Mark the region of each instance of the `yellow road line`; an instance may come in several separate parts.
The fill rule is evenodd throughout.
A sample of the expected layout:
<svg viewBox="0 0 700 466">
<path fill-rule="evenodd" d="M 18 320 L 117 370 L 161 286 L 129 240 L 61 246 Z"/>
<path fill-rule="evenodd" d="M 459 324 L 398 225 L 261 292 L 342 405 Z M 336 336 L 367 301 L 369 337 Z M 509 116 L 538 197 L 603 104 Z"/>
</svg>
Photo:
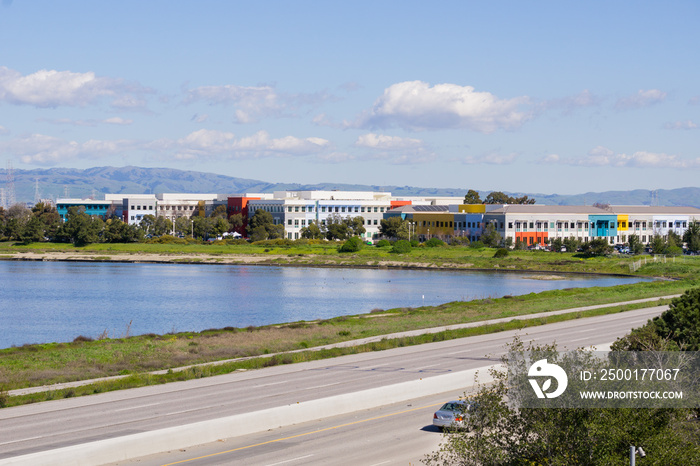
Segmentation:
<svg viewBox="0 0 700 466">
<path fill-rule="evenodd" d="M 341 428 L 362 423 L 393 416 L 403 414 L 414 411 L 438 406 L 444 404 L 444 402 L 432 404 L 393 413 L 383 415 L 330 427 L 304 433 L 276 439 L 250 445 L 244 446 L 229 450 L 210 454 L 166 464 L 162 466 L 168 466 L 185 463 L 193 461 L 212 457 L 224 454 L 251 448 L 310 435 Z"/>
</svg>

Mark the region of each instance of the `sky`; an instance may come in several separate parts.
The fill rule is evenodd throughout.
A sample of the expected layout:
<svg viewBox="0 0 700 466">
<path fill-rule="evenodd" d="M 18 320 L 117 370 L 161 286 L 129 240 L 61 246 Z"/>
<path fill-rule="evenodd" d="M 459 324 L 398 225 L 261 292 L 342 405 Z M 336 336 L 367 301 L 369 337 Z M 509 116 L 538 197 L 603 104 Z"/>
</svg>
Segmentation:
<svg viewBox="0 0 700 466">
<path fill-rule="evenodd" d="M 567 194 L 629 189 L 670 189 L 700 185 L 700 2 L 690 1 L 410 1 L 272 1 L 150 0 L 146 1 L 0 0 L 0 163 L 18 169 L 114 166 L 166 167 L 283 183 L 344 183 Z"/>
</svg>

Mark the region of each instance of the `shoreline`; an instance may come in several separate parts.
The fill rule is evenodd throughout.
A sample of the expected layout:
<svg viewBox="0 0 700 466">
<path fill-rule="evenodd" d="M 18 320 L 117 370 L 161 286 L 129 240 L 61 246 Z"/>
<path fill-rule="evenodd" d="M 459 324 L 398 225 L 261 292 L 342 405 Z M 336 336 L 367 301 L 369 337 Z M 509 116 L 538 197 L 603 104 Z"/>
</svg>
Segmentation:
<svg viewBox="0 0 700 466">
<path fill-rule="evenodd" d="M 0 261 L 69 262 L 89 262 L 164 264 L 198 265 L 225 265 L 289 267 L 348 268 L 389 269 L 459 271 L 486 272 L 501 272 L 543 275 L 539 279 L 562 279 L 558 275 L 590 275 L 620 277 L 639 277 L 631 274 L 602 272 L 566 271 L 543 269 L 518 269 L 514 266 L 486 268 L 480 267 L 472 267 L 472 264 L 438 264 L 421 262 L 381 261 L 371 260 L 364 264 L 338 262 L 331 260 L 318 260 L 319 256 L 305 256 L 291 261 L 289 256 L 279 255 L 269 255 L 261 256 L 241 254 L 222 255 L 193 253 L 167 254 L 118 252 L 109 254 L 99 252 L 41 252 L 22 251 L 10 253 L 0 253 Z M 666 277 L 642 277 L 657 280 L 673 280 Z"/>
</svg>

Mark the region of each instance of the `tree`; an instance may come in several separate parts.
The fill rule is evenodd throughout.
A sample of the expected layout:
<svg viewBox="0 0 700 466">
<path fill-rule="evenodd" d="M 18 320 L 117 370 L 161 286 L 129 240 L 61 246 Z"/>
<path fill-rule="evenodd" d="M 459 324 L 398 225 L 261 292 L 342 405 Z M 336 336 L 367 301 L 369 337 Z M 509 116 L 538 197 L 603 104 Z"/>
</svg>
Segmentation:
<svg viewBox="0 0 700 466">
<path fill-rule="evenodd" d="M 308 226 L 301 229 L 300 233 L 302 238 L 311 239 L 322 239 L 324 236 L 321 230 L 315 222 L 310 222 Z"/>
<path fill-rule="evenodd" d="M 9 208 L 7 212 L 7 219 L 5 225 L 5 235 L 10 239 L 20 240 L 24 228 L 32 217 L 32 211 L 22 204 L 15 204 Z"/>
<path fill-rule="evenodd" d="M 628 246 L 630 250 L 630 253 L 635 254 L 640 254 L 644 251 L 644 247 L 640 240 L 639 235 L 630 235 L 628 238 Z"/>
<path fill-rule="evenodd" d="M 224 205 L 218 205 L 212 212 L 210 215 L 211 218 L 218 218 L 227 219 L 227 207 Z"/>
<path fill-rule="evenodd" d="M 485 246 L 490 247 L 497 247 L 500 245 L 502 238 L 496 229 L 494 223 L 488 222 L 485 227 L 480 238 L 480 240 Z"/>
<path fill-rule="evenodd" d="M 72 206 L 68 210 L 66 220 L 57 231 L 57 236 L 60 240 L 72 242 L 75 246 L 83 246 L 92 243 L 98 242 L 104 227 L 104 223 L 101 218 L 91 216 L 86 214 L 83 207 Z"/>
<path fill-rule="evenodd" d="M 582 241 L 577 238 L 573 237 L 563 238 L 563 244 L 567 251 L 569 252 L 573 252 L 577 251 L 580 246 L 582 245 Z"/>
<path fill-rule="evenodd" d="M 379 231 L 382 236 L 389 238 L 393 238 L 407 240 L 409 235 L 408 221 L 398 216 L 393 216 L 386 219 L 381 219 Z"/>
<path fill-rule="evenodd" d="M 128 243 L 141 241 L 144 236 L 144 230 L 139 227 L 124 222 L 118 218 L 112 218 L 105 221 L 105 227 L 102 236 L 103 241 L 109 243 Z"/>
<path fill-rule="evenodd" d="M 564 247 L 563 241 L 562 239 L 557 237 L 557 238 L 552 239 L 550 242 L 551 246 L 551 250 L 555 252 L 562 252 L 562 248 Z"/>
<path fill-rule="evenodd" d="M 653 237 L 650 243 L 652 250 L 653 254 L 665 254 L 667 248 L 667 244 L 664 240 L 662 236 L 657 234 L 653 236 Z"/>
<path fill-rule="evenodd" d="M 258 209 L 250 220 L 248 227 L 248 235 L 252 240 L 253 238 L 252 232 L 257 230 L 256 237 L 262 236 L 259 227 L 263 227 L 266 232 L 265 238 L 261 239 L 271 239 L 282 238 L 284 235 L 284 226 L 281 224 L 274 224 L 274 219 L 271 213 L 262 209 Z"/>
<path fill-rule="evenodd" d="M 185 217 L 178 217 L 175 221 L 175 230 L 179 235 L 186 236 L 191 234 L 192 230 L 192 219 Z"/>
<path fill-rule="evenodd" d="M 494 191 L 489 194 L 484 201 L 484 204 L 535 204 L 536 200 L 525 195 L 517 198 L 509 196 L 503 193 L 504 192 Z"/>
<path fill-rule="evenodd" d="M 233 231 L 242 234 L 244 233 L 242 228 L 244 224 L 243 217 L 241 213 L 236 213 L 231 215 L 228 219 L 229 227 L 229 231 Z"/>
<path fill-rule="evenodd" d="M 580 465 L 584 466 L 626 464 L 630 445 L 643 445 L 648 452 L 655 452 L 648 459 L 659 465 L 674 464 L 697 464 L 700 460 L 700 446 L 695 439 L 697 434 L 696 423 L 687 421 L 698 417 L 689 409 L 673 409 L 561 408 L 523 408 L 524 394 L 532 392 L 527 381 L 530 363 L 543 358 L 564 368 L 583 367 L 589 368 L 604 367 L 604 361 L 597 361 L 592 353 L 581 349 L 565 353 L 556 353 L 556 345 L 531 345 L 527 349 L 517 338 L 509 347 L 509 352 L 502 358 L 502 368 L 495 367 L 489 371 L 494 379 L 493 383 L 480 386 L 476 394 L 470 397 L 479 415 L 464 415 L 465 430 L 448 432 L 438 450 L 428 455 L 423 461 L 429 465 L 494 465 L 498 466 L 519 465 Z M 514 374 L 523 374 L 523 389 L 519 390 Z M 530 356 L 529 361 L 523 357 L 509 357 L 516 354 Z M 577 382 L 570 377 L 569 385 L 574 387 Z"/>
<path fill-rule="evenodd" d="M 169 219 L 165 217 L 161 216 L 157 217 L 153 226 L 153 236 L 161 236 L 165 234 L 169 234 L 173 229 L 173 222 Z"/>
<path fill-rule="evenodd" d="M 143 230 L 146 235 L 153 234 L 153 228 L 156 222 L 156 217 L 151 214 L 145 214 L 142 218 L 138 226 Z"/>
<path fill-rule="evenodd" d="M 696 221 L 693 221 L 689 223 L 688 227 L 683 236 L 683 240 L 686 244 L 689 250 L 696 253 L 700 251 L 700 222 Z"/>
<path fill-rule="evenodd" d="M 512 198 L 502 192 L 496 191 L 489 193 L 485 200 L 484 199 L 484 204 L 508 204 Z"/>
<path fill-rule="evenodd" d="M 410 252 L 412 248 L 412 247 L 409 241 L 405 240 L 399 240 L 394 243 L 392 248 L 390 252 L 396 254 L 405 254 Z"/>
<path fill-rule="evenodd" d="M 608 242 L 607 238 L 595 238 L 590 241 L 583 244 L 582 249 L 584 254 L 588 256 L 604 256 L 612 253 L 612 248 Z"/>
<path fill-rule="evenodd" d="M 472 189 L 470 189 L 465 196 L 464 200 L 464 204 L 482 204 L 482 201 L 478 192 Z"/>
<path fill-rule="evenodd" d="M 364 218 L 360 216 L 354 217 L 352 218 L 348 216 L 344 218 L 337 214 L 327 216 L 323 230 L 326 239 L 331 240 L 345 240 L 355 236 L 363 235 L 366 231 L 364 225 Z"/>
<path fill-rule="evenodd" d="M 363 246 L 364 244 L 360 238 L 355 236 L 348 239 L 343 243 L 343 245 L 338 248 L 338 251 L 342 253 L 355 252 L 359 251 Z"/>
<path fill-rule="evenodd" d="M 652 319 L 651 324 L 659 336 L 668 338 L 673 341 L 680 347 L 687 351 L 700 351 L 700 288 L 695 288 L 685 291 L 682 296 L 673 299 L 668 310 L 664 312 L 659 316 Z"/>
<path fill-rule="evenodd" d="M 210 235 L 214 232 L 214 220 L 209 217 L 204 217 L 196 216 L 192 219 L 193 221 L 193 236 L 196 238 L 208 239 Z"/>
</svg>

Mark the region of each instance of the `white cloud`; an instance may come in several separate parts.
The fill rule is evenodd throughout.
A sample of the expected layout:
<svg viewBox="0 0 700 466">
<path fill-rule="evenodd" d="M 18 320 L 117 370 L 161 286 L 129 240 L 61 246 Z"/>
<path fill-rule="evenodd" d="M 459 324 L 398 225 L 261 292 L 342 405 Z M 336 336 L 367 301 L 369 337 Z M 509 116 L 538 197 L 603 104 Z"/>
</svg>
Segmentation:
<svg viewBox="0 0 700 466">
<path fill-rule="evenodd" d="M 410 164 L 425 163 L 434 159 L 438 156 L 429 150 L 422 140 L 418 139 L 397 137 L 372 133 L 360 135 L 355 143 L 355 147 L 360 147 L 370 151 L 367 157 L 371 159 L 375 159 L 386 160 L 393 164 Z"/>
<path fill-rule="evenodd" d="M 236 107 L 234 114 L 236 122 L 241 124 L 258 122 L 260 118 L 269 117 L 292 117 L 296 111 L 305 106 L 315 106 L 329 99 L 328 95 L 323 92 L 311 94 L 292 94 L 278 93 L 273 86 L 253 86 L 221 85 L 219 86 L 203 86 L 188 91 L 184 101 L 188 104 L 200 101 L 204 101 L 212 105 L 230 105 Z"/>
<path fill-rule="evenodd" d="M 517 158 L 518 154 L 513 152 L 506 154 L 501 154 L 497 152 L 490 152 L 479 157 L 469 156 L 463 158 L 462 163 L 471 165 L 476 164 L 504 165 L 508 165 L 513 163 Z"/>
<path fill-rule="evenodd" d="M 632 168 L 664 168 L 685 169 L 696 168 L 700 167 L 700 158 L 692 159 L 685 159 L 673 154 L 659 153 L 644 151 L 635 152 L 631 154 L 617 153 L 603 146 L 598 146 L 593 149 L 584 157 L 572 158 L 558 157 L 548 160 L 553 163 L 558 162 L 564 164 L 578 166 L 601 167 Z"/>
<path fill-rule="evenodd" d="M 134 121 L 130 119 L 124 119 L 120 117 L 113 117 L 101 120 L 92 119 L 86 120 L 74 120 L 66 118 L 49 119 L 41 118 L 37 120 L 37 121 L 60 125 L 86 126 L 93 127 L 100 124 L 121 125 L 131 125 Z"/>
<path fill-rule="evenodd" d="M 672 123 L 668 123 L 664 126 L 666 129 L 679 130 L 686 130 L 697 129 L 698 125 L 694 122 L 690 120 L 685 121 L 677 121 Z"/>
<path fill-rule="evenodd" d="M 0 135 L 4 135 L 9 134 L 9 130 L 8 130 L 4 127 L 0 125 Z"/>
<path fill-rule="evenodd" d="M 543 164 L 558 163 L 560 162 L 561 158 L 558 154 L 549 154 L 541 158 L 538 162 L 539 163 Z"/>
<path fill-rule="evenodd" d="M 81 143 L 74 141 L 70 141 L 50 136 L 38 134 L 33 134 L 28 136 L 3 143 L 0 143 L 0 149 L 16 156 L 25 164 L 44 165 L 55 165 L 81 158 L 88 158 L 95 159 L 117 154 L 130 149 L 134 145 L 133 141 L 123 140 L 107 141 L 91 140 Z"/>
<path fill-rule="evenodd" d="M 623 110 L 642 108 L 663 102 L 667 96 L 666 92 L 656 89 L 652 89 L 648 90 L 639 90 L 636 94 L 623 98 L 617 99 L 616 108 Z"/>
<path fill-rule="evenodd" d="M 347 153 L 341 152 L 333 152 L 329 153 L 319 154 L 315 157 L 318 161 L 330 163 L 341 163 L 350 162 L 355 160 L 358 158 L 355 156 Z"/>
<path fill-rule="evenodd" d="M 93 72 L 79 73 L 68 71 L 43 70 L 24 76 L 20 72 L 4 67 L 0 67 L 0 100 L 17 105 L 32 105 L 36 107 L 83 106 L 94 103 L 103 98 L 111 99 L 111 104 L 116 107 L 123 108 L 145 107 L 144 95 L 153 91 L 138 85 L 128 84 L 123 80 L 96 76 Z"/>
<path fill-rule="evenodd" d="M 602 100 L 599 96 L 594 95 L 587 89 L 578 94 L 558 99 L 554 99 L 543 103 L 542 106 L 545 109 L 561 109 L 564 114 L 569 114 L 578 109 L 597 106 L 601 104 Z"/>
<path fill-rule="evenodd" d="M 327 140 L 313 137 L 307 138 L 300 138 L 289 136 L 278 138 L 271 138 L 267 132 L 260 131 L 250 136 L 237 139 L 233 133 L 214 130 L 208 130 L 202 129 L 189 134 L 185 137 L 175 140 L 162 139 L 146 145 L 148 148 L 165 156 L 171 156 L 177 159 L 196 159 L 204 157 L 217 157 L 250 158 L 268 156 L 283 156 L 316 154 L 328 148 L 330 144 Z"/>
<path fill-rule="evenodd" d="M 423 148 L 424 144 L 421 139 L 406 138 L 384 135 L 380 135 L 373 133 L 370 133 L 360 136 L 355 143 L 356 146 L 361 147 L 384 150 L 395 150 L 418 149 Z"/>
<path fill-rule="evenodd" d="M 431 129 L 462 128 L 489 134 L 499 129 L 514 129 L 519 127 L 530 117 L 525 113 L 518 111 L 520 107 L 529 103 L 529 99 L 525 97 L 510 99 L 499 99 L 489 92 L 476 92 L 473 87 L 450 84 L 439 84 L 432 87 L 427 83 L 419 81 L 396 83 L 385 90 L 382 96 L 377 99 L 372 108 L 361 117 L 356 125 L 362 127 L 378 127 L 383 128 L 397 126 L 415 131 Z"/>
</svg>

